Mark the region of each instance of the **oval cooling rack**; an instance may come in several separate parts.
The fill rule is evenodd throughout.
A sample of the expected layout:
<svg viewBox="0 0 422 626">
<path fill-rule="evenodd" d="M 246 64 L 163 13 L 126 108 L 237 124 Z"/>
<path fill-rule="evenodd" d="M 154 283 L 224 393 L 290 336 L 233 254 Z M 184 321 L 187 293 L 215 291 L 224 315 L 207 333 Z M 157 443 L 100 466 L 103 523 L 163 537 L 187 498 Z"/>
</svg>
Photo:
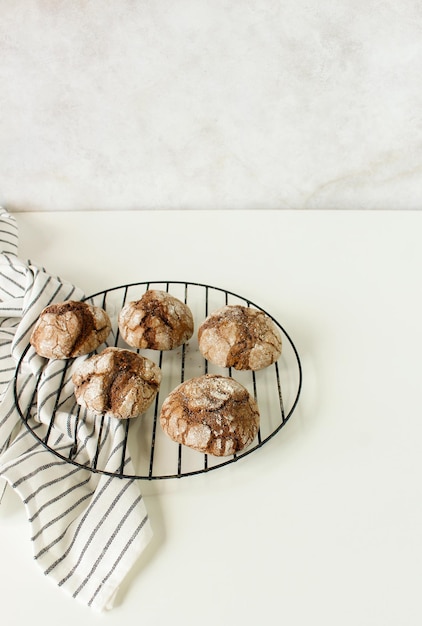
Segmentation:
<svg viewBox="0 0 422 626">
<path fill-rule="evenodd" d="M 79 359 L 49 361 L 35 354 L 29 344 L 17 364 L 14 384 L 15 400 L 21 418 L 32 433 L 45 447 L 62 460 L 95 472 L 145 480 L 179 478 L 210 471 L 237 461 L 260 448 L 280 431 L 294 412 L 301 391 L 302 373 L 298 352 L 286 331 L 269 313 L 249 300 L 229 291 L 203 284 L 177 281 L 154 281 L 134 283 L 113 288 L 88 296 L 85 301 L 106 310 L 112 322 L 112 331 L 107 342 L 98 351 L 107 346 L 115 346 L 130 349 L 120 337 L 117 322 L 119 312 L 126 302 L 139 299 L 147 289 L 159 289 L 170 293 L 187 304 L 191 310 L 195 321 L 195 331 L 188 343 L 173 351 L 140 350 L 141 354 L 151 359 L 162 369 L 162 381 L 159 392 L 153 404 L 141 417 L 121 421 L 95 415 L 76 405 L 71 376 Z M 216 457 L 198 452 L 174 442 L 162 431 L 159 421 L 161 405 L 169 393 L 182 381 L 207 373 L 232 376 L 247 388 L 258 404 L 261 422 L 257 438 L 246 449 L 230 457 Z M 273 320 L 282 335 L 282 353 L 277 362 L 260 371 L 240 371 L 214 366 L 203 358 L 198 349 L 196 330 L 209 313 L 227 304 L 238 304 L 262 310 Z"/>
</svg>

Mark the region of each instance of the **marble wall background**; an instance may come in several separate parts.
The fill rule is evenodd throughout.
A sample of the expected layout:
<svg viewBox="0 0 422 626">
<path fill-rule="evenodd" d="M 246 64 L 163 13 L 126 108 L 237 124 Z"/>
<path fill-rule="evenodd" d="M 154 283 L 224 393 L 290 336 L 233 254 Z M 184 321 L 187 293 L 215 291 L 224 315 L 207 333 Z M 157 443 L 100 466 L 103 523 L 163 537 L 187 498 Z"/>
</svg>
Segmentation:
<svg viewBox="0 0 422 626">
<path fill-rule="evenodd" d="M 422 0 L 74 0 L 0 0 L 0 202 L 11 210 L 158 209 L 422 209 Z"/>
</svg>

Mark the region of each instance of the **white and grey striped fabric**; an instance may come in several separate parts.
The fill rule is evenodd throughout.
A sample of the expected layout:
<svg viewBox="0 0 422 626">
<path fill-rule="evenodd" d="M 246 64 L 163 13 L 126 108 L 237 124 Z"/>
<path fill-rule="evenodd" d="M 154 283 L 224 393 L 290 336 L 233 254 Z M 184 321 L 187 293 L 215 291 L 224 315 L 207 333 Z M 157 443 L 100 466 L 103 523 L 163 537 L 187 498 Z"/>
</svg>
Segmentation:
<svg viewBox="0 0 422 626">
<path fill-rule="evenodd" d="M 90 471 L 79 465 L 89 465 L 96 450 L 96 425 L 87 419 L 75 421 L 76 406 L 70 380 L 72 368 L 67 371 L 65 361 L 53 360 L 47 363 L 30 348 L 25 355 L 16 390 L 14 383 L 16 366 L 28 344 L 31 331 L 42 309 L 50 303 L 83 297 L 81 290 L 18 258 L 18 232 L 14 216 L 0 208 L 0 348 L 0 474 L 19 494 L 25 506 L 31 528 L 33 555 L 43 572 L 72 597 L 99 611 L 112 608 L 118 587 L 152 537 L 152 531 L 138 481 Z M 101 449 L 102 465 L 109 472 L 114 472 L 124 436 L 122 422 L 111 419 L 103 426 L 108 434 Z M 78 465 L 74 465 L 47 449 L 33 433 L 44 439 L 58 385 L 62 388 L 60 406 L 56 412 L 52 431 L 48 434 L 48 444 L 65 457 L 70 445 L 74 447 L 74 433 L 76 427 L 79 448 Z M 15 392 L 21 405 L 29 405 L 28 429 L 17 410 Z M 35 385 L 38 390 L 36 404 L 30 405 Z"/>
</svg>

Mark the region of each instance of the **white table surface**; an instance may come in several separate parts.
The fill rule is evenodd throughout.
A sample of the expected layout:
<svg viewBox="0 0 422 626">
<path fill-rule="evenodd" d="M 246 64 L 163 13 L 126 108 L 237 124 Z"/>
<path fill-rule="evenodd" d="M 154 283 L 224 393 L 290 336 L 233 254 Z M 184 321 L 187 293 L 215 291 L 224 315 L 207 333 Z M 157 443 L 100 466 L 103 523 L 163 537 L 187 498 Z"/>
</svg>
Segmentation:
<svg viewBox="0 0 422 626">
<path fill-rule="evenodd" d="M 32 560 L 28 526 L 23 505 L 9 487 L 0 506 L 1 623 L 52 626 L 137 623 L 152 625 L 283 624 L 290 626 L 419 626 L 422 619 L 420 596 L 422 569 L 422 416 L 420 404 L 422 331 L 420 291 L 422 214 L 418 212 L 251 211 L 245 212 L 152 211 L 148 212 L 104 212 L 16 213 L 21 237 L 20 255 L 81 286 L 88 293 L 129 282 L 164 279 L 202 282 L 230 289 L 257 302 L 285 326 L 299 350 L 303 369 L 303 390 L 294 416 L 274 439 L 244 460 L 206 475 L 144 484 L 143 491 L 155 534 L 153 540 L 121 588 L 115 609 L 99 616 L 69 598 L 45 578 Z"/>
</svg>

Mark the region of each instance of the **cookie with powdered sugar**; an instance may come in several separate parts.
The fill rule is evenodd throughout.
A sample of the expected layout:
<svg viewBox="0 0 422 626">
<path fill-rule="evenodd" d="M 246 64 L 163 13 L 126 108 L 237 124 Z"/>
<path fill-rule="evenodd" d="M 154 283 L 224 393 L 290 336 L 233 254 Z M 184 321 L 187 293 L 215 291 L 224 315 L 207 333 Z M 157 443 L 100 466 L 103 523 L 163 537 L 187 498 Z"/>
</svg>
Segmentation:
<svg viewBox="0 0 422 626">
<path fill-rule="evenodd" d="M 119 313 L 118 324 L 121 335 L 128 345 L 140 349 L 165 350 L 172 350 L 187 342 L 193 334 L 194 328 L 194 320 L 190 309 L 186 304 L 167 292 L 159 290 L 147 290 L 140 299 L 126 304 Z"/>
<path fill-rule="evenodd" d="M 30 338 L 30 343 L 38 354 L 49 359 L 68 359 L 88 354 L 98 348 L 107 338 L 111 330 L 111 321 L 106 311 L 99 307 L 80 301 L 66 301 L 52 304 L 43 309 L 35 325 Z"/>
<path fill-rule="evenodd" d="M 82 361 L 78 366 L 72 376 L 77 403 L 98 415 L 108 415 L 121 419 L 127 419 L 136 417 L 144 413 L 152 403 L 158 392 L 161 381 L 161 370 L 153 361 L 129 350 L 111 347 Z"/>
<path fill-rule="evenodd" d="M 241 451 L 253 441 L 258 433 L 260 417 L 257 404 L 246 388 L 233 378 L 208 374 L 187 380 L 175 388 L 167 397 L 163 403 L 160 415 L 160 423 L 163 430 L 172 440 L 201 452 L 221 457 L 234 454 Z"/>
<path fill-rule="evenodd" d="M 221 367 L 232 367 L 237 370 L 259 370 L 268 366 L 277 360 L 281 354 L 282 344 L 281 335 L 272 319 L 262 311 L 254 308 L 238 305 L 226 305 L 210 314 L 200 326 L 198 330 L 198 343 L 201 354 L 212 363 Z"/>
</svg>

